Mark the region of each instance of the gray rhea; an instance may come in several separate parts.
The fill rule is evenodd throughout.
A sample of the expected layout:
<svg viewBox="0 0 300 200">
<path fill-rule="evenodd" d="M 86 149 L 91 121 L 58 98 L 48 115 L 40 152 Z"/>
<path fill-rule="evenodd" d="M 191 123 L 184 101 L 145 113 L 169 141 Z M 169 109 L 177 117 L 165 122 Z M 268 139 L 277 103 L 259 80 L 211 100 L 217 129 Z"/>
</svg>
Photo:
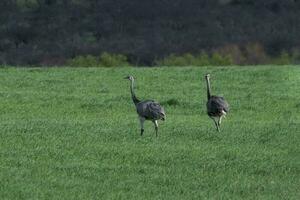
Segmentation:
<svg viewBox="0 0 300 200">
<path fill-rule="evenodd" d="M 229 105 L 223 97 L 211 95 L 210 76 L 210 74 L 206 74 L 205 77 L 207 85 L 207 113 L 208 115 L 214 122 L 218 132 L 220 131 L 220 128 L 222 117 L 225 117 L 229 110 Z"/>
<path fill-rule="evenodd" d="M 158 103 L 153 100 L 149 100 L 141 101 L 137 98 L 134 92 L 134 77 L 132 76 L 128 76 L 124 78 L 127 79 L 131 81 L 130 88 L 131 96 L 134 104 L 140 121 L 141 129 L 141 136 L 143 135 L 144 129 L 144 124 L 145 120 L 149 120 L 153 122 L 155 127 L 156 135 L 157 137 L 158 133 L 158 120 L 163 120 L 163 122 L 166 118 L 166 115 L 163 107 Z"/>
</svg>

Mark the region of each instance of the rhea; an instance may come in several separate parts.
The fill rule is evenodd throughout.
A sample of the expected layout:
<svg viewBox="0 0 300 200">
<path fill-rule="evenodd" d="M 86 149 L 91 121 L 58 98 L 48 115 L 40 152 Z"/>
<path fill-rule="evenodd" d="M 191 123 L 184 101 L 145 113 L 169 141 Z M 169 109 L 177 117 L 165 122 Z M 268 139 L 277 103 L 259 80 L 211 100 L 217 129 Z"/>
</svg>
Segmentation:
<svg viewBox="0 0 300 200">
<path fill-rule="evenodd" d="M 166 118 L 166 115 L 163 107 L 158 103 L 153 100 L 148 100 L 140 101 L 136 96 L 134 90 L 134 77 L 132 76 L 128 76 L 124 78 L 127 79 L 131 81 L 130 87 L 131 97 L 136 109 L 140 122 L 141 130 L 140 134 L 143 135 L 144 129 L 144 123 L 147 119 L 153 122 L 155 127 L 156 137 L 158 134 L 158 120 L 163 120 L 163 122 Z"/>
<path fill-rule="evenodd" d="M 229 110 L 229 105 L 226 100 L 222 97 L 221 96 L 217 96 L 211 95 L 210 76 L 210 74 L 206 74 L 205 77 L 207 85 L 207 113 L 208 115 L 214 122 L 218 132 L 220 132 L 220 127 L 222 119 L 222 117 L 225 117 Z"/>
</svg>

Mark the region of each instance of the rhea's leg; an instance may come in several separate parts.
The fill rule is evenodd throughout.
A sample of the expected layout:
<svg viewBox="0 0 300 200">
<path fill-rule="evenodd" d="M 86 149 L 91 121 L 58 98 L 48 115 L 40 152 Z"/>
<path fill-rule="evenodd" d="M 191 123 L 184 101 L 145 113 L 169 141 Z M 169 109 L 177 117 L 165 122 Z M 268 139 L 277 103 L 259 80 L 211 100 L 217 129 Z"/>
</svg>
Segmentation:
<svg viewBox="0 0 300 200">
<path fill-rule="evenodd" d="M 220 127 L 222 119 L 223 116 L 220 116 L 218 122 L 219 127 Z"/>
<path fill-rule="evenodd" d="M 141 117 L 139 117 L 140 121 L 141 131 L 140 135 L 141 134 L 142 137 L 144 130 L 144 126 L 145 118 Z"/>
<path fill-rule="evenodd" d="M 220 132 L 219 125 L 215 118 L 211 116 L 210 118 L 214 121 L 216 127 L 218 132 Z"/>
<path fill-rule="evenodd" d="M 157 120 L 154 120 L 153 122 L 155 126 L 156 136 L 157 138 L 158 134 L 158 124 Z"/>
</svg>

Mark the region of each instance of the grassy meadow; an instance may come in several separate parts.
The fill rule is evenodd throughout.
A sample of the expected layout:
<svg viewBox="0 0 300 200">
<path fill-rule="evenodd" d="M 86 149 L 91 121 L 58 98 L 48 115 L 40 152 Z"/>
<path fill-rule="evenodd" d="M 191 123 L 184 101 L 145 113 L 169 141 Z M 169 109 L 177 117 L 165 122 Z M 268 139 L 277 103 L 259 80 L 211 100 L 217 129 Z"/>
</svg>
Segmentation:
<svg viewBox="0 0 300 200">
<path fill-rule="evenodd" d="M 256 66 L 254 67 L 213 67 L 117 68 L 0 68 L 0 74 L 0 199 L 273 199 L 300 199 L 300 66 Z M 140 136 L 139 122 L 129 92 L 129 81 L 122 78 L 130 74 L 136 78 L 136 94 L 141 99 L 155 99 L 164 106 L 167 114 L 166 122 L 159 122 L 159 136 L 155 137 L 154 125 L 150 122 L 146 122 L 144 136 Z M 231 108 L 230 112 L 223 121 L 220 133 L 216 132 L 213 122 L 206 114 L 206 87 L 203 74 L 211 72 L 212 93 L 225 97 Z"/>
</svg>

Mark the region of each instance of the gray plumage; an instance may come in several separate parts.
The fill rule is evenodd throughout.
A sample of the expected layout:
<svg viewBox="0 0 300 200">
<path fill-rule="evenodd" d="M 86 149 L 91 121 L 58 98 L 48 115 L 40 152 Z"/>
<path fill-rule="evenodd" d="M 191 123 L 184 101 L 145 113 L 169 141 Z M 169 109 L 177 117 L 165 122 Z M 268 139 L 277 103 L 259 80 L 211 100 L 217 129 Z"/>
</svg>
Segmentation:
<svg viewBox="0 0 300 200">
<path fill-rule="evenodd" d="M 216 126 L 218 132 L 219 130 L 220 132 L 220 128 L 222 117 L 225 117 L 226 115 L 229 111 L 229 105 L 224 98 L 219 96 L 215 96 L 211 95 L 210 79 L 210 75 L 208 73 L 205 77 L 207 85 L 207 113 L 209 117 L 213 120 Z"/>
<path fill-rule="evenodd" d="M 141 128 L 141 135 L 143 135 L 144 129 L 144 122 L 145 120 L 149 120 L 153 122 L 155 126 L 156 135 L 157 137 L 158 131 L 158 120 L 165 120 L 166 116 L 164 109 L 161 105 L 153 100 L 149 100 L 141 101 L 137 98 L 134 92 L 134 80 L 133 76 L 128 76 L 124 78 L 127 79 L 131 81 L 130 90 L 132 99 L 134 104 L 135 104 L 138 115 L 140 120 Z"/>
</svg>

